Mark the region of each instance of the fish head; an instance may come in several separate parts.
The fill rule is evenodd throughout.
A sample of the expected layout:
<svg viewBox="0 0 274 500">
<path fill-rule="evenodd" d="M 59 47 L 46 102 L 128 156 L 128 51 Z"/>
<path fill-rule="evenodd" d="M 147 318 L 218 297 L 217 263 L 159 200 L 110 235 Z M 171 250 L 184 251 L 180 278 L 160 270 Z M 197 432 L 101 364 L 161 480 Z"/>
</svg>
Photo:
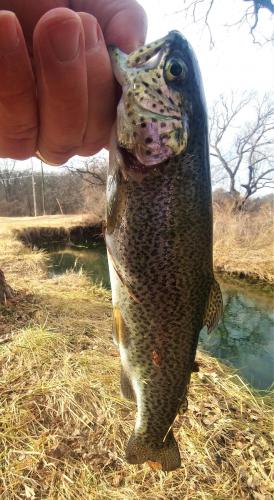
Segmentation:
<svg viewBox="0 0 274 500">
<path fill-rule="evenodd" d="M 182 153 L 186 150 L 189 138 L 189 125 L 195 99 L 199 96 L 203 101 L 203 93 L 198 65 L 194 54 L 187 40 L 178 31 L 172 31 L 166 37 L 142 47 L 128 55 L 115 47 L 109 49 L 115 76 L 122 88 L 122 95 L 117 110 L 117 134 L 118 144 L 123 154 L 127 156 L 127 165 L 132 168 L 149 171 L 149 167 L 154 167 L 161 164 L 169 159 Z"/>
</svg>

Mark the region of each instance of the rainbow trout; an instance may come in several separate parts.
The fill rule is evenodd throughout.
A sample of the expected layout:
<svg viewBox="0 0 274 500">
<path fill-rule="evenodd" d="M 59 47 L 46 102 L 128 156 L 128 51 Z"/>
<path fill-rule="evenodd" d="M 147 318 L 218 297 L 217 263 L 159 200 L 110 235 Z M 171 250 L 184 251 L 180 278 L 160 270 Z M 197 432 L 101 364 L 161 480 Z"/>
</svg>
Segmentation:
<svg viewBox="0 0 274 500">
<path fill-rule="evenodd" d="M 122 367 L 121 376 L 121 390 L 124 397 L 137 401 L 137 415 L 135 428 L 126 448 L 126 458 L 129 463 L 138 464 L 148 461 L 159 463 L 163 470 L 173 470 L 180 466 L 180 454 L 171 428 L 179 410 L 186 406 L 186 396 L 195 357 L 199 333 L 205 325 L 210 332 L 216 325 L 222 310 L 222 299 L 219 287 L 214 278 L 212 262 L 212 210 L 206 109 L 199 70 L 193 51 L 187 41 L 180 33 L 173 31 L 160 40 L 142 47 L 128 56 L 115 47 L 110 52 L 115 76 L 122 88 L 122 96 L 117 109 L 117 123 L 112 141 L 107 186 L 107 216 L 106 235 L 113 302 L 113 331 L 115 341 L 119 347 Z"/>
</svg>

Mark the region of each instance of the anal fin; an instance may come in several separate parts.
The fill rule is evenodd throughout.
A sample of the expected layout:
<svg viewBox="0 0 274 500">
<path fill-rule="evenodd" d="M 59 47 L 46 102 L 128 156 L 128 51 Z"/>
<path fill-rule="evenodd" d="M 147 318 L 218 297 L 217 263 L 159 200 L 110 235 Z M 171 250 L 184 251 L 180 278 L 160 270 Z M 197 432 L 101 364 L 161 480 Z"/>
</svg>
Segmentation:
<svg viewBox="0 0 274 500">
<path fill-rule="evenodd" d="M 204 321 L 203 325 L 207 327 L 209 333 L 215 329 L 223 312 L 223 303 L 221 291 L 218 283 L 214 280 L 211 287 L 205 314 Z"/>
</svg>

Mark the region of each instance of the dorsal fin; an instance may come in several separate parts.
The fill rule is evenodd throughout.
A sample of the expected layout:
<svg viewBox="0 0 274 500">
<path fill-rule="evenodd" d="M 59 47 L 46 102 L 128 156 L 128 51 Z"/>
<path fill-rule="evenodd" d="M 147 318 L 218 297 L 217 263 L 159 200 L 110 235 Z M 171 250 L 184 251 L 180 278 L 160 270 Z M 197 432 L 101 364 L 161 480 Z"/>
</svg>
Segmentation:
<svg viewBox="0 0 274 500">
<path fill-rule="evenodd" d="M 205 313 L 203 325 L 207 327 L 209 333 L 215 329 L 223 312 L 223 304 L 221 291 L 218 283 L 214 280 L 212 284 Z"/>
</svg>

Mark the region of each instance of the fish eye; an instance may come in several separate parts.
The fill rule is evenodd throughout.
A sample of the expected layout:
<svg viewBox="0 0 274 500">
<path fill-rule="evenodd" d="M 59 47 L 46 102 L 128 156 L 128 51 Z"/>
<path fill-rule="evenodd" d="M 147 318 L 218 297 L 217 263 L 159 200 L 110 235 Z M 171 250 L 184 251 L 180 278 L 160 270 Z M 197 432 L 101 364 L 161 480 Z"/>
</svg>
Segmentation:
<svg viewBox="0 0 274 500">
<path fill-rule="evenodd" d="M 187 69 L 186 65 L 181 59 L 177 58 L 171 58 L 171 59 L 167 61 L 165 68 L 165 72 L 167 80 L 171 81 L 172 80 L 181 79 L 186 77 L 187 73 Z"/>
</svg>

